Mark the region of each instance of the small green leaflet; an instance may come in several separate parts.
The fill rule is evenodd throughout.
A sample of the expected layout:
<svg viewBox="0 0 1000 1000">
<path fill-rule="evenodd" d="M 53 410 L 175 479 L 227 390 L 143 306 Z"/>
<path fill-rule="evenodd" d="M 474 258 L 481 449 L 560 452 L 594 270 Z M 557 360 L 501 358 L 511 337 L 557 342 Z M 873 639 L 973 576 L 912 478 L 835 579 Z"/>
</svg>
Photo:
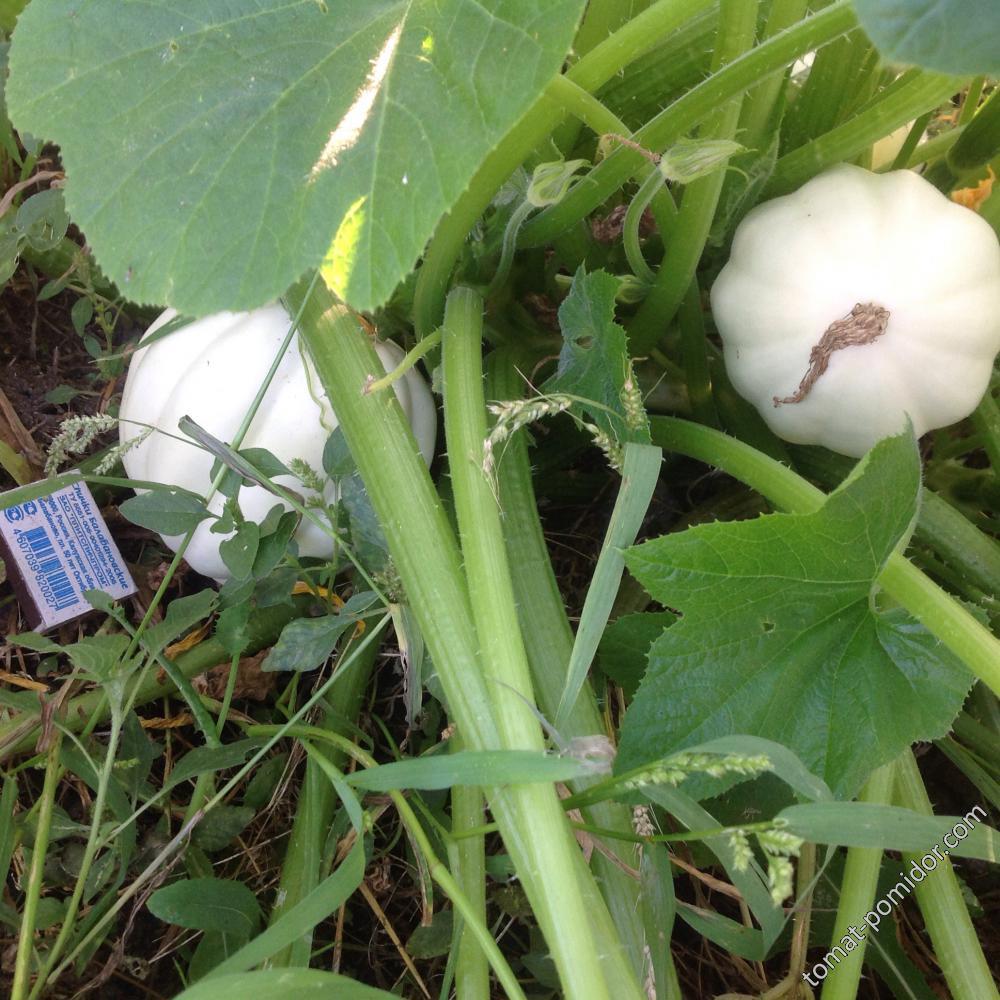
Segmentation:
<svg viewBox="0 0 1000 1000">
<path fill-rule="evenodd" d="M 219 549 L 221 557 L 234 578 L 242 579 L 247 577 L 251 574 L 260 543 L 260 526 L 253 522 L 246 522 L 238 528 L 232 536 L 220 542 Z"/>
<path fill-rule="evenodd" d="M 167 535 L 183 535 L 192 530 L 202 521 L 212 516 L 201 498 L 187 492 L 176 489 L 160 489 L 140 493 L 120 504 L 119 511 L 126 519 L 139 526 Z"/>
<path fill-rule="evenodd" d="M 644 411 L 630 420 L 623 399 L 626 381 L 630 373 L 627 339 L 624 329 L 615 322 L 615 297 L 619 288 L 619 279 L 601 270 L 586 274 L 581 267 L 575 275 L 568 295 L 559 308 L 559 320 L 564 340 L 555 375 L 543 386 L 546 393 L 567 393 L 598 404 L 592 407 L 582 404 L 592 422 L 614 440 L 650 443 L 648 427 Z"/>
<path fill-rule="evenodd" d="M 232 0 L 94 0 L 69 6 L 62 0 L 35 0 L 20 17 L 10 54 L 9 105 L 16 127 L 58 142 L 68 178 L 66 202 L 106 274 L 134 301 L 168 303 L 191 315 L 256 307 L 273 300 L 309 268 L 323 264 L 324 276 L 337 294 L 359 311 L 377 308 L 409 273 L 441 218 L 464 192 L 477 168 L 560 69 L 584 6 L 584 0 Z"/>
<path fill-rule="evenodd" d="M 859 22 L 883 57 L 895 63 L 912 64 L 941 72 L 959 75 L 987 74 L 1000 75 L 1000 5 L 994 0 L 854 0 Z"/>
<path fill-rule="evenodd" d="M 248 939 L 257 929 L 261 918 L 259 905 L 253 892 L 241 882 L 216 878 L 181 879 L 154 892 L 148 902 L 149 909 L 156 917 L 164 922 L 191 929 L 232 933 Z"/>
<path fill-rule="evenodd" d="M 181 758 L 171 772 L 168 780 L 164 786 L 164 790 L 176 787 L 181 783 L 202 773 L 220 771 L 228 768 L 242 765 L 263 743 L 258 739 L 248 738 L 218 747 L 200 746 L 190 751 Z"/>
<path fill-rule="evenodd" d="M 418 925 L 406 943 L 407 950 L 412 957 L 420 959 L 429 959 L 447 954 L 452 946 L 454 923 L 454 910 L 438 910 L 433 916 L 430 925 Z"/>
<path fill-rule="evenodd" d="M 256 817 L 258 811 L 246 806 L 238 806 L 220 803 L 206 813 L 192 831 L 192 843 L 204 851 L 213 852 L 224 850 Z"/>
<path fill-rule="evenodd" d="M 366 591 L 352 596 L 337 613 L 311 619 L 295 619 L 286 626 L 260 668 L 265 671 L 290 670 L 312 670 L 322 665 L 331 654 L 336 644 L 345 631 L 356 626 L 365 611 L 376 601 L 373 593 Z"/>
<path fill-rule="evenodd" d="M 748 522 L 707 524 L 632 548 L 625 558 L 629 569 L 658 601 L 683 613 L 651 646 L 648 671 L 624 720 L 618 772 L 718 736 L 747 733 L 787 745 L 840 796 L 854 794 L 874 768 L 890 761 L 913 742 L 943 736 L 959 710 L 973 678 L 961 663 L 902 609 L 877 610 L 875 581 L 888 556 L 908 534 L 915 517 L 921 468 L 912 436 L 904 435 L 880 443 L 817 512 L 806 515 L 774 514 Z"/>
<path fill-rule="evenodd" d="M 210 588 L 194 594 L 172 600 L 168 606 L 163 621 L 147 629 L 144 638 L 144 646 L 152 655 L 157 655 L 189 629 L 203 621 L 214 611 L 218 595 Z"/>
</svg>

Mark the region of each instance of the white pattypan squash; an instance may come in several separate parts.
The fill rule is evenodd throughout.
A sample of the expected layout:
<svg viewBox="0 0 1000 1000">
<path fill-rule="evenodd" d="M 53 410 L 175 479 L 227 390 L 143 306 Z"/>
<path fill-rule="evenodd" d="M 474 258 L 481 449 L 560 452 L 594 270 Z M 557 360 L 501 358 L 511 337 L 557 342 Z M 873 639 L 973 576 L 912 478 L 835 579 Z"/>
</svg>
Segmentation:
<svg viewBox="0 0 1000 1000">
<path fill-rule="evenodd" d="M 758 206 L 738 225 L 729 259 L 711 290 L 712 311 L 723 342 L 726 367 L 735 388 L 757 408 L 774 432 L 790 442 L 822 445 L 850 456 L 861 456 L 878 441 L 903 429 L 908 414 L 917 434 L 953 423 L 971 413 L 985 392 L 1000 343 L 1000 246 L 991 227 L 973 212 L 950 201 L 925 180 L 908 170 L 877 174 L 843 164 L 814 178 L 794 193 Z"/>
<path fill-rule="evenodd" d="M 123 443 L 135 438 L 146 424 L 159 429 L 126 453 L 123 460 L 129 478 L 179 486 L 203 495 L 210 489 L 213 456 L 182 437 L 176 428 L 185 414 L 222 441 L 231 441 L 263 380 L 292 322 L 284 308 L 275 304 L 247 313 L 218 313 L 193 322 L 140 350 L 131 359 L 120 410 L 120 436 Z M 284 463 L 300 458 L 322 474 L 322 456 L 326 440 L 339 423 L 311 362 L 295 337 L 285 354 L 241 447 L 266 448 Z M 414 368 L 392 384 L 428 465 L 432 459 L 437 425 L 434 402 L 425 381 Z M 195 571 L 223 582 L 230 574 L 219 554 L 219 543 L 228 536 L 210 533 L 211 520 L 200 523 L 184 556 Z M 315 525 L 303 519 L 296 536 L 300 555 L 330 558 L 335 550 L 331 539 Z M 247 520 L 260 521 L 279 500 L 258 485 L 241 489 L 239 504 Z M 404 355 L 400 348 L 386 340 L 375 347 L 387 371 L 398 365 Z M 278 476 L 275 480 L 307 498 L 315 494 L 291 476 Z M 146 339 L 177 314 L 168 309 L 148 328 Z M 325 503 L 336 502 L 336 487 L 328 481 L 324 494 Z M 221 513 L 225 497 L 217 494 L 208 506 L 215 513 Z M 183 538 L 163 535 L 165 543 L 175 551 Z"/>
</svg>

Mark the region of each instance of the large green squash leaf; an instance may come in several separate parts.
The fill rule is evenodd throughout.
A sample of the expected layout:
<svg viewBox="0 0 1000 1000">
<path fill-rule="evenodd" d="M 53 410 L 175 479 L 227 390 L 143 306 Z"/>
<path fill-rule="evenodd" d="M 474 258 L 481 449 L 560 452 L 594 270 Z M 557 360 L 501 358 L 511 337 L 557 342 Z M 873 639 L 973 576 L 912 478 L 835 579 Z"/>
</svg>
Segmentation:
<svg viewBox="0 0 1000 1000">
<path fill-rule="evenodd" d="M 325 274 L 333 289 L 357 309 L 370 309 L 384 302 L 413 266 L 441 216 L 455 203 L 479 165 L 560 68 L 585 0 L 175 0 L 33 0 L 19 20 L 10 55 L 9 107 L 16 127 L 59 143 L 67 174 L 66 203 L 106 273 L 135 301 L 171 305 L 190 315 L 258 306 L 278 296 L 305 271 L 328 258 Z"/>
<path fill-rule="evenodd" d="M 893 62 L 916 65 L 941 72 L 958 75 L 975 74 L 1000 75 L 1000 4 L 995 0 L 855 0 L 859 21 L 882 55 Z"/>
<path fill-rule="evenodd" d="M 920 465 L 913 437 L 906 435 L 881 443 L 819 511 L 808 515 L 775 514 L 747 522 L 709 524 L 647 542 L 626 553 L 628 569 L 659 602 L 683 613 L 651 646 L 648 669 L 624 721 L 617 769 L 626 770 L 716 737 L 746 733 L 785 744 L 839 795 L 854 795 L 873 769 L 896 758 L 911 742 L 939 737 L 948 730 L 974 678 L 959 661 L 901 607 L 881 608 L 876 579 L 889 556 L 908 535 L 916 513 Z"/>
</svg>

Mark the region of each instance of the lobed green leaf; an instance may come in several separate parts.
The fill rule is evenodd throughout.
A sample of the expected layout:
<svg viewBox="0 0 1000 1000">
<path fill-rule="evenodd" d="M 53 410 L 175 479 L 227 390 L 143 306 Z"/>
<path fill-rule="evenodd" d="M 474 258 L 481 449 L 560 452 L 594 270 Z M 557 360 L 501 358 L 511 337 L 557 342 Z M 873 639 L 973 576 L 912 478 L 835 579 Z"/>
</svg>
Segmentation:
<svg viewBox="0 0 1000 1000">
<path fill-rule="evenodd" d="M 806 515 L 771 514 L 749 522 L 709 524 L 651 541 L 631 550 L 625 559 L 631 571 L 656 599 L 683 614 L 651 647 L 648 671 L 624 721 L 618 769 L 624 771 L 713 737 L 749 733 L 785 744 L 838 794 L 853 795 L 873 769 L 892 760 L 914 741 L 942 736 L 959 710 L 972 679 L 962 663 L 901 608 L 879 609 L 877 578 L 889 555 L 908 538 L 916 511 L 920 465 L 912 437 L 904 435 L 880 444 L 818 512 Z"/>
<path fill-rule="evenodd" d="M 993 0 L 854 0 L 860 23 L 885 58 L 896 63 L 913 64 L 941 72 L 958 75 L 973 74 L 1000 75 L 1000 6 Z"/>
<path fill-rule="evenodd" d="M 412 268 L 438 222 L 463 192 L 480 164 L 561 68 L 585 0 L 235 0 L 221 5 L 195 0 L 88 0 L 68 6 L 60 0 L 36 0 L 21 15 L 10 55 L 9 107 L 17 127 L 58 142 L 67 174 L 66 203 L 105 272 L 133 301 L 171 305 L 195 317 L 224 308 L 254 308 L 276 298 L 308 268 L 324 264 L 324 277 L 339 296 L 359 310 L 381 305 Z"/>
</svg>

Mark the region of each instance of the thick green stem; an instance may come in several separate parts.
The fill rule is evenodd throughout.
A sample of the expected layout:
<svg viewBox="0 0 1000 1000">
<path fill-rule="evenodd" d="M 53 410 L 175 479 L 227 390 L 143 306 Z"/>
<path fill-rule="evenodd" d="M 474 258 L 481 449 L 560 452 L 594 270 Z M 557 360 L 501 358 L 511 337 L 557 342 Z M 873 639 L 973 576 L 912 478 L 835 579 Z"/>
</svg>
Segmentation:
<svg viewBox="0 0 1000 1000">
<path fill-rule="evenodd" d="M 507 442 L 497 472 L 506 547 L 518 604 L 518 614 L 539 705 L 549 718 L 555 718 L 574 644 L 574 637 L 548 553 L 539 518 L 526 439 L 518 433 Z M 627 870 L 636 867 L 636 851 L 630 843 L 616 840 L 605 844 L 612 857 L 596 850 L 591 861 L 621 942 L 637 975 L 642 973 L 645 940 L 639 904 L 639 883 Z M 603 734 L 607 729 L 591 687 L 586 683 L 559 731 L 565 741 Z M 525 383 L 516 363 L 505 351 L 491 354 L 487 390 L 490 399 L 507 400 L 522 398 Z M 586 819 L 595 826 L 629 836 L 633 833 L 629 807 L 609 800 L 584 810 Z M 587 780 L 573 784 L 573 791 L 583 790 L 588 784 Z"/>
<path fill-rule="evenodd" d="M 973 424 L 982 439 L 984 449 L 989 459 L 995 477 L 1000 481 L 1000 407 L 989 389 L 972 415 Z M 1000 95 L 1000 89 L 996 92 Z"/>
<path fill-rule="evenodd" d="M 482 164 L 465 193 L 440 223 L 418 273 L 413 313 L 417 336 L 426 336 L 440 323 L 451 273 L 467 235 L 505 181 L 562 120 L 565 111 L 549 91 L 545 91 L 532 107 Z M 691 17 L 710 6 L 714 0 L 661 0 L 592 50 L 568 71 L 567 78 L 587 91 L 593 91 L 609 80 L 623 67 L 653 47 Z M 570 228 L 574 219 L 559 231 Z"/>
<path fill-rule="evenodd" d="M 27 887 L 21 917 L 11 994 L 11 1000 L 23 1000 L 28 994 L 31 972 L 31 959 L 34 952 L 34 937 L 37 914 L 49 844 L 56 792 L 62 772 L 59 762 L 62 734 L 57 730 L 53 735 L 53 740 L 46 758 L 46 770 L 39 805 L 34 842 L 32 847 L 31 864 L 27 879 Z"/>
<path fill-rule="evenodd" d="M 694 87 L 632 135 L 632 140 L 648 149 L 664 149 L 721 105 L 774 73 L 780 72 L 798 57 L 851 30 L 857 22 L 850 0 L 836 0 L 830 6 L 761 44 Z M 521 234 L 521 245 L 528 246 L 548 244 L 562 232 L 589 214 L 615 192 L 630 176 L 648 166 L 642 154 L 623 147 L 605 159 L 574 187 L 560 203 L 547 209 L 525 225 Z M 574 81 L 590 89 L 583 81 L 574 76 Z"/>
<path fill-rule="evenodd" d="M 792 512 L 805 513 L 817 510 L 826 496 L 785 466 L 739 441 L 714 430 L 674 418 L 657 417 L 650 419 L 653 441 L 665 449 L 681 453 L 715 466 L 746 483 L 779 507 Z M 1000 693 L 1000 642 L 966 609 L 897 552 L 889 558 L 879 578 L 879 584 L 965 663 L 967 667 L 996 693 Z"/>
<path fill-rule="evenodd" d="M 574 52 L 579 56 L 584 55 L 610 36 L 632 17 L 633 9 L 637 4 L 636 0 L 590 0 L 584 17 L 574 41 Z"/>
<path fill-rule="evenodd" d="M 678 217 L 673 226 L 665 256 L 657 275 L 657 279 L 629 327 L 629 339 L 633 353 L 642 353 L 657 343 L 690 287 L 707 240 L 726 175 L 726 164 L 721 164 L 712 173 L 694 180 L 685 187 Z M 720 22 L 711 69 L 716 74 L 745 54 L 753 45 L 756 28 L 757 1 L 753 0 L 721 0 Z M 704 122 L 698 138 L 710 140 L 731 140 L 735 136 L 742 107 L 741 98 L 734 97 L 713 111 Z M 699 371 L 708 372 L 704 337 L 700 337 L 700 343 L 687 346 L 686 356 L 700 355 Z M 700 332 L 695 325 L 686 324 L 681 331 L 697 336 Z"/>
<path fill-rule="evenodd" d="M 87 880 L 99 849 L 103 816 L 122 729 L 123 717 L 120 706 L 112 709 L 110 730 L 104 763 L 98 777 L 98 782 L 91 815 L 91 824 L 73 891 L 67 904 L 58 935 L 50 949 L 29 995 L 29 1000 L 34 1000 L 41 995 L 66 944 L 76 927 L 76 920 L 86 887 Z"/>
<path fill-rule="evenodd" d="M 764 193 L 765 199 L 792 191 L 819 172 L 837 163 L 849 160 L 864 151 L 880 138 L 929 110 L 939 106 L 961 87 L 961 79 L 944 75 L 912 70 L 905 79 L 887 89 L 855 117 L 787 154 L 779 160 Z"/>
<path fill-rule="evenodd" d="M 772 75 L 746 95 L 741 116 L 740 141 L 749 149 L 760 151 L 773 126 L 772 118 L 787 81 L 783 75 Z M 763 33 L 763 39 L 768 39 L 792 27 L 804 17 L 808 6 L 808 0 L 773 0 Z"/>
<path fill-rule="evenodd" d="M 1000 996 L 983 953 L 957 878 L 950 861 L 945 857 L 925 878 L 916 884 L 914 891 L 940 966 L 955 1000 L 996 1000 Z M 908 751 L 894 763 L 896 804 L 925 815 L 933 815 L 933 810 L 913 754 Z M 919 856 L 903 853 L 903 861 L 906 869 L 919 861 Z"/>
<path fill-rule="evenodd" d="M 891 163 L 879 170 L 890 170 L 905 169 L 909 163 L 927 127 L 934 117 L 934 112 L 932 109 L 915 119 L 898 153 Z"/>
<path fill-rule="evenodd" d="M 968 99 L 963 107 L 960 120 L 965 126 L 962 134 L 949 152 L 945 162 L 957 178 L 987 165 L 1000 153 L 1000 90 L 995 89 L 980 108 L 976 111 L 977 98 L 971 95 L 973 113 L 969 112 Z"/>
<path fill-rule="evenodd" d="M 281 868 L 281 878 L 277 896 L 268 921 L 272 925 L 308 895 L 319 883 L 324 866 L 324 853 L 336 802 L 333 786 L 312 756 L 306 762 L 292 829 Z M 332 687 L 328 700 L 328 706 L 321 723 L 322 728 L 341 733 L 358 717 L 380 644 L 373 642 L 360 651 L 348 675 Z M 312 927 L 296 941 L 269 959 L 272 967 L 296 966 L 308 967 L 312 948 Z M 325 755 L 335 767 L 342 767 L 344 754 L 336 749 L 327 751 L 325 747 L 316 751 Z"/>
<path fill-rule="evenodd" d="M 449 858 L 457 880 L 481 924 L 487 925 L 486 890 L 485 837 L 481 835 L 461 838 L 449 848 Z M 457 996 L 463 1000 L 490 1000 L 489 966 L 486 955 L 478 941 L 473 926 L 463 923 L 460 933 L 455 971 Z M 452 833 L 456 834 L 482 826 L 484 822 L 484 799 L 479 787 L 457 786 L 452 789 Z M 461 739 L 456 735 L 453 740 L 455 752 L 462 750 Z"/>
<path fill-rule="evenodd" d="M 850 930 L 864 914 L 871 910 L 874 901 L 883 853 L 881 849 L 852 847 L 848 851 L 840 891 L 838 910 L 831 941 L 831 948 L 838 946 L 843 948 L 842 939 L 850 934 Z M 837 967 L 836 973 L 825 982 L 821 1000 L 855 1000 L 861 976 L 867 942 L 866 937 L 859 946 L 849 952 Z M 893 764 L 888 764 L 873 772 L 859 795 L 859 801 L 882 804 L 891 804 L 895 773 Z"/>
<path fill-rule="evenodd" d="M 693 277 L 680 303 L 678 318 L 681 336 L 681 362 L 684 368 L 686 384 L 693 414 L 699 423 L 719 427 L 719 418 L 715 403 L 708 352 L 701 292 L 697 277 Z"/>
<path fill-rule="evenodd" d="M 953 724 L 953 733 L 964 744 L 976 753 L 994 769 L 1000 769 L 1000 737 L 989 727 L 979 722 L 971 715 L 963 711 L 956 718 Z"/>
<path fill-rule="evenodd" d="M 322 287 L 305 303 L 301 331 L 328 396 L 336 400 L 339 420 L 377 513 L 409 601 L 430 650 L 453 718 L 470 749 L 503 749 L 514 719 L 505 718 L 502 730 L 491 702 L 507 689 L 492 683 L 494 664 L 488 666 L 492 681 L 487 682 L 456 540 L 394 393 L 360 394 L 368 374 L 378 370 L 377 354 L 356 319 Z M 590 992 L 603 975 L 594 971 L 600 952 L 586 925 L 580 927 L 571 900 L 581 892 L 577 872 L 569 886 L 562 884 L 562 872 L 537 866 L 541 847 L 572 858 L 572 840 L 560 809 L 558 827 L 550 817 L 559 808 L 553 789 L 548 790 L 554 810 L 537 790 L 489 789 L 490 804 L 558 967 L 568 996 L 604 996 L 607 989 Z M 288 294 L 294 305 L 303 303 L 306 288 L 300 284 Z M 568 893 L 571 917 L 562 915 L 563 891 Z"/>
<path fill-rule="evenodd" d="M 531 678 L 518 620 L 497 500 L 484 473 L 484 443 L 488 435 L 482 365 L 482 299 L 470 289 L 458 288 L 448 296 L 443 337 L 445 420 L 450 470 L 475 626 L 488 684 L 496 685 L 492 699 L 505 747 L 542 750 L 545 741 L 532 707 Z M 554 788 L 538 784 L 508 788 L 532 812 L 532 837 L 522 846 L 529 864 L 545 877 L 554 895 L 533 902 L 539 923 L 559 936 L 548 940 L 567 994 L 595 998 L 611 996 L 601 968 L 595 945 L 579 877 L 578 852 Z"/>
<path fill-rule="evenodd" d="M 945 500 L 931 490 L 924 488 L 915 537 L 931 546 L 953 566 L 960 570 L 964 578 L 990 596 L 1000 596 L 1000 545 L 991 537 L 983 533 Z"/>
</svg>

